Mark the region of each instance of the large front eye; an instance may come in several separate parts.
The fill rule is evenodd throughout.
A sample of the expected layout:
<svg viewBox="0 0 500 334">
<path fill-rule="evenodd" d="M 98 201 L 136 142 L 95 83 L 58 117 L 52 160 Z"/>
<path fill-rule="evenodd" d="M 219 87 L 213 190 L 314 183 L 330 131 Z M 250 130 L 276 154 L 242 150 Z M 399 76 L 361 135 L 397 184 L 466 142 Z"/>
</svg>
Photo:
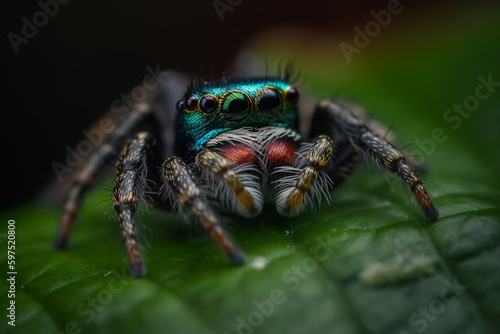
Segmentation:
<svg viewBox="0 0 500 334">
<path fill-rule="evenodd" d="M 269 119 L 277 118 L 283 111 L 283 98 L 280 92 L 276 88 L 270 87 L 265 87 L 257 93 L 256 97 L 256 101 L 257 107 L 262 117 Z"/>
<path fill-rule="evenodd" d="M 237 91 L 233 91 L 226 93 L 223 97 L 221 112 L 227 120 L 235 122 L 240 122 L 246 119 L 249 115 L 251 111 L 252 107 L 251 102 L 249 98 L 245 93 Z"/>
</svg>

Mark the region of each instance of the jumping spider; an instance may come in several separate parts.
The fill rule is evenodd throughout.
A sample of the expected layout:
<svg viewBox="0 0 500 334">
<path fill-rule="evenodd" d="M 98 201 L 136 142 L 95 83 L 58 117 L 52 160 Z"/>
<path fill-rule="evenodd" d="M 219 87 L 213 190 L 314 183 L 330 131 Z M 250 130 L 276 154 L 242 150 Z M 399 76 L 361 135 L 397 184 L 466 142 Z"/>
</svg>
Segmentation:
<svg viewBox="0 0 500 334">
<path fill-rule="evenodd" d="M 183 75 L 171 72 L 145 102 L 137 103 L 125 119 L 118 124 L 105 143 L 95 151 L 75 176 L 66 204 L 55 246 L 58 250 L 66 246 L 71 226 L 79 209 L 82 196 L 98 174 L 102 173 L 109 161 L 116 161 L 116 179 L 113 194 L 113 206 L 116 211 L 133 277 L 143 277 L 146 272 L 137 239 L 135 212 L 146 191 L 156 206 L 169 211 L 178 210 L 194 216 L 233 263 L 244 263 L 244 255 L 228 235 L 211 203 L 216 202 L 225 210 L 247 217 L 255 216 L 262 211 L 264 199 L 274 200 L 278 213 L 291 217 L 315 207 L 328 194 L 332 185 L 341 181 L 357 164 L 362 156 L 369 157 L 384 169 L 396 174 L 417 200 L 427 220 L 437 220 L 438 213 L 420 180 L 408 162 L 408 158 L 382 136 L 373 132 L 373 121 L 353 110 L 360 109 L 342 101 L 323 100 L 318 103 L 313 115 L 311 128 L 307 134 L 299 134 L 298 90 L 290 83 L 290 71 L 284 76 L 242 80 L 222 80 L 218 82 L 199 82 L 190 86 L 183 99 L 181 90 L 186 81 Z"/>
</svg>

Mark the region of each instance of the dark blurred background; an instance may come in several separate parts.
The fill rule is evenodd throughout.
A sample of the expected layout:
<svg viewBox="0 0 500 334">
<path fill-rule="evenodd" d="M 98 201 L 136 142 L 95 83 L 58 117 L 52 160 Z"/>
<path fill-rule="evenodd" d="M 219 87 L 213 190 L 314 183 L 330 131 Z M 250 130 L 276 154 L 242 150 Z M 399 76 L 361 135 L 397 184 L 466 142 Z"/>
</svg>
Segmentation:
<svg viewBox="0 0 500 334">
<path fill-rule="evenodd" d="M 47 22 L 27 44 L 20 44 L 16 54 L 8 37 L 11 32 L 22 36 L 23 16 L 33 23 L 33 15 L 42 10 L 39 1 L 16 1 L 2 3 L 2 75 L 4 81 L 1 129 L 2 141 L 3 188 L 0 206 L 5 207 L 35 197 L 55 176 L 50 164 L 54 161 L 64 161 L 67 145 L 74 147 L 83 136 L 81 131 L 89 126 L 110 107 L 112 101 L 141 82 L 146 73 L 146 66 L 180 70 L 190 73 L 196 72 L 201 64 L 222 71 L 229 65 L 241 47 L 254 35 L 279 26 L 302 28 L 323 33 L 353 36 L 353 26 L 371 21 L 370 11 L 387 8 L 388 1 L 261 1 L 213 0 L 155 1 L 84 1 L 72 0 L 65 4 L 59 4 L 58 13 Z M 404 3 L 421 13 L 435 10 L 434 2 L 421 0 Z M 223 21 L 213 5 L 218 4 L 223 12 Z M 448 1 L 448 7 L 457 6 L 457 1 Z M 229 5 L 232 9 L 223 10 L 223 4 Z M 43 1 L 40 3 L 54 3 L 55 0 Z M 405 17 L 394 17 L 395 21 Z"/>
</svg>

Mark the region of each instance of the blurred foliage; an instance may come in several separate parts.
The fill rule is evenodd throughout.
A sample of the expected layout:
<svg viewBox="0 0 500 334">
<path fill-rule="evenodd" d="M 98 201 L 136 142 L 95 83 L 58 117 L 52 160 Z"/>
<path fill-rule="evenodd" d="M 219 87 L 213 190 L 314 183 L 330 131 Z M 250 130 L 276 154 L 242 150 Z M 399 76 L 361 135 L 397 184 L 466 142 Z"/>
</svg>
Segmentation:
<svg viewBox="0 0 500 334">
<path fill-rule="evenodd" d="M 256 219 L 236 221 L 233 234 L 248 258 L 244 266 L 232 266 L 209 240 L 169 215 L 156 212 L 142 214 L 141 219 L 149 229 L 146 261 L 148 272 L 146 279 L 128 279 L 128 267 L 107 190 L 95 190 L 87 197 L 68 251 L 54 252 L 51 247 L 61 211 L 29 203 L 2 213 L 2 221 L 16 219 L 16 256 L 17 260 L 16 327 L 7 326 L 5 316 L 0 325 L 1 333 L 165 333 L 340 333 L 488 333 L 500 330 L 500 197 L 498 171 L 500 89 L 496 88 L 456 130 L 442 118 L 445 111 L 475 93 L 479 75 L 500 82 L 500 36 L 496 14 L 487 11 L 463 12 L 440 24 L 448 29 L 436 30 L 438 10 L 436 20 L 416 30 L 409 11 L 407 21 L 395 20 L 348 64 L 337 49 L 339 41 L 351 41 L 354 35 L 334 36 L 327 48 L 322 37 L 308 39 L 308 49 L 299 48 L 300 43 L 273 43 L 261 38 L 251 46 L 273 60 L 288 54 L 296 55 L 303 72 L 307 73 L 307 89 L 319 97 L 333 97 L 337 94 L 362 104 L 384 123 L 392 124 L 401 145 L 410 144 L 406 152 L 420 153 L 429 169 L 427 186 L 442 216 L 437 222 L 429 223 L 396 183 L 370 170 L 358 170 L 333 192 L 333 203 L 313 213 L 290 219 L 279 217 L 271 207 Z M 441 128 L 447 138 L 442 142 L 430 141 L 435 128 Z M 1 281 L 0 305 L 8 305 L 6 280 Z M 2 251 L 0 262 L 6 269 L 6 253 Z"/>
</svg>

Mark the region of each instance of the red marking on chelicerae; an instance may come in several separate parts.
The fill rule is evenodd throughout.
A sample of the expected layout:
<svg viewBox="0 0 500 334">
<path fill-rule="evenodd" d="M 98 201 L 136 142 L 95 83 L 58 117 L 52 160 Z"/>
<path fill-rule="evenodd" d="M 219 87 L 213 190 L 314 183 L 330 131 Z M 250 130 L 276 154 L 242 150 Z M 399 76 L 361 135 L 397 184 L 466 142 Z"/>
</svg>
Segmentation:
<svg viewBox="0 0 500 334">
<path fill-rule="evenodd" d="M 291 165 L 296 155 L 296 144 L 291 139 L 281 138 L 269 143 L 267 147 L 267 155 L 270 167 L 287 166 Z"/>
<path fill-rule="evenodd" d="M 256 155 L 254 151 L 250 146 L 243 144 L 236 144 L 232 145 L 225 145 L 219 148 L 217 152 L 225 158 L 233 162 L 238 165 L 246 163 L 250 163 L 252 162 L 256 163 L 257 161 Z"/>
</svg>

